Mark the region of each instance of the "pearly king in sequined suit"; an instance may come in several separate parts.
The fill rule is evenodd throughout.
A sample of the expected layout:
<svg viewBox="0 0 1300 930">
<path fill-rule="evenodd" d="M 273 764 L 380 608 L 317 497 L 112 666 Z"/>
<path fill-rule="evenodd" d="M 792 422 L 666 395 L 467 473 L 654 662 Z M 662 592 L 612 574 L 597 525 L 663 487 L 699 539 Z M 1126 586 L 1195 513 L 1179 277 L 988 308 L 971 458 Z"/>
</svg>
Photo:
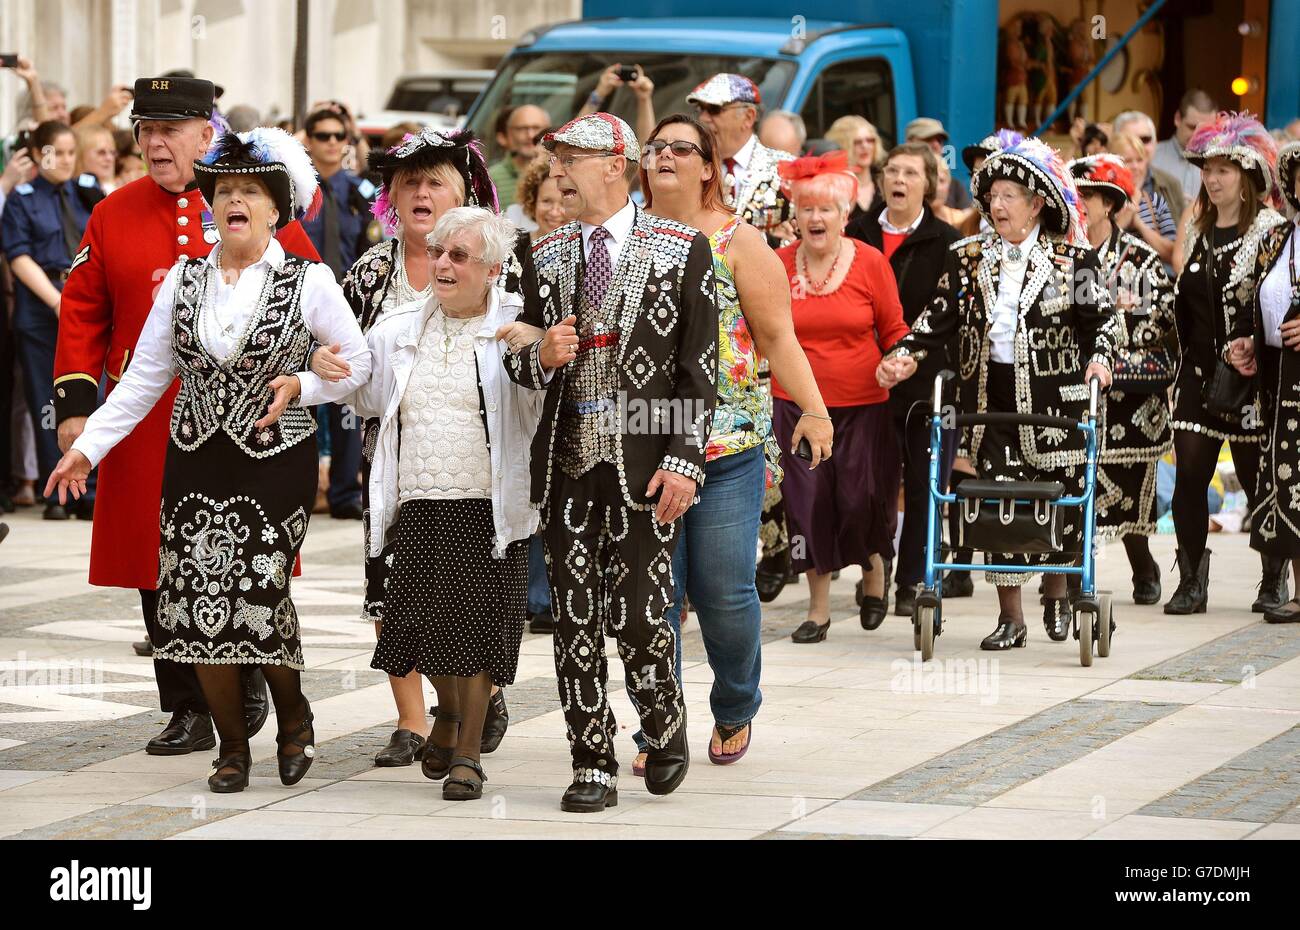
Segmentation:
<svg viewBox="0 0 1300 930">
<path fill-rule="evenodd" d="M 675 636 L 664 614 L 673 600 L 672 555 L 678 541 L 679 523 L 658 525 L 646 488 L 657 469 L 674 471 L 703 482 L 706 445 L 715 402 L 718 325 L 712 255 L 707 238 L 692 228 L 635 210 L 635 220 L 619 254 L 604 268 L 587 267 L 580 223 L 568 223 L 537 242 L 532 253 L 541 308 L 524 312 L 523 321 L 546 329 L 575 314 L 580 342 L 578 357 L 546 379 L 539 363 L 540 342 L 506 360 L 511 378 L 528 387 L 549 390 L 532 451 L 533 502 L 540 507 L 556 623 L 555 662 L 576 780 L 616 786 L 618 767 L 613 744 L 617 729 L 608 701 L 604 635 L 616 637 L 629 692 L 649 746 L 658 750 L 684 735 L 685 711 L 681 687 L 674 671 Z"/>
</svg>

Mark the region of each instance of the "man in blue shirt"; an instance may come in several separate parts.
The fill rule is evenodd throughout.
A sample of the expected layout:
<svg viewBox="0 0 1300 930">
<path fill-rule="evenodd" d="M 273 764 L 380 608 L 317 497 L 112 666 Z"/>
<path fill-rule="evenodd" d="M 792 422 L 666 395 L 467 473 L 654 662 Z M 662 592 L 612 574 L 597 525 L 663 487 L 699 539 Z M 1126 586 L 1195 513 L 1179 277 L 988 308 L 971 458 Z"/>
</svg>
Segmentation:
<svg viewBox="0 0 1300 930">
<path fill-rule="evenodd" d="M 312 113 L 305 122 L 306 146 L 321 180 L 322 207 L 316 218 L 302 224 L 325 264 L 329 266 L 339 282 L 369 245 L 368 231 L 371 227 L 370 205 L 377 191 L 372 183 L 345 169 L 342 164 L 351 140 L 342 115 L 330 109 L 321 109 Z M 344 405 L 330 404 L 327 409 L 330 456 L 330 479 L 327 497 L 332 517 L 343 519 L 360 519 L 362 515 L 361 488 L 359 477 L 361 462 L 361 423 Z"/>
</svg>

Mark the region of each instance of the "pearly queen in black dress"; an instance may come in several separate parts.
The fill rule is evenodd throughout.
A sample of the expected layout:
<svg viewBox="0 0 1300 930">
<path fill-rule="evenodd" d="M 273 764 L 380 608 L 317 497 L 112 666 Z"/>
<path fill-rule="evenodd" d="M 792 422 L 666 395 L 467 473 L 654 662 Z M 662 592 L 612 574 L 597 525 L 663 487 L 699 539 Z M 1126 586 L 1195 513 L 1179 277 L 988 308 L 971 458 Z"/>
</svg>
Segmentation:
<svg viewBox="0 0 1300 930">
<path fill-rule="evenodd" d="M 95 464 L 148 412 L 177 376 L 181 383 L 172 414 L 162 493 L 158 625 L 170 637 L 154 644 L 156 656 L 184 663 L 281 665 L 301 670 L 303 661 L 298 620 L 289 583 L 315 498 L 317 466 L 314 419 L 305 406 L 341 399 L 369 379 L 370 357 L 353 316 L 328 267 L 286 255 L 273 239 L 259 262 L 244 270 L 234 287 L 219 279 L 220 247 L 207 258 L 178 262 L 165 278 L 125 375 L 74 445 Z M 341 344 L 353 376 L 337 383 L 323 382 L 307 370 L 311 342 Z M 298 375 L 303 392 L 275 423 L 257 428 L 273 396 L 267 384 L 279 375 Z"/>
</svg>

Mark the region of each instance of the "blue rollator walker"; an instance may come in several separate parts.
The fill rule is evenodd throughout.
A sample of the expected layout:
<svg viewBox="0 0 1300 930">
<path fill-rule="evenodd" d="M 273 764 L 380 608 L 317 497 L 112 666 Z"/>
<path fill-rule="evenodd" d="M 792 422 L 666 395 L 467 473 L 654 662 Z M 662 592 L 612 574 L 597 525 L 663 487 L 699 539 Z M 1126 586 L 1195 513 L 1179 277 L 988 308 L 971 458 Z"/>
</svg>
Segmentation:
<svg viewBox="0 0 1300 930">
<path fill-rule="evenodd" d="M 1095 425 L 1099 394 L 1099 380 L 1091 379 L 1088 411 L 1082 421 L 1048 415 L 999 412 L 955 415 L 947 424 L 942 404 L 943 384 L 954 375 L 948 370 L 935 377 L 931 426 L 928 515 L 924 581 L 916 598 L 913 614 L 914 644 L 925 662 L 933 658 L 935 638 L 942 633 L 942 571 L 1038 572 L 1081 576 L 1081 593 L 1073 601 L 1074 635 L 1078 641 L 1080 662 L 1085 667 L 1092 665 L 1094 641 L 1097 656 L 1108 657 L 1114 628 L 1111 593 L 1095 591 L 1095 483 L 1099 441 Z M 1017 482 L 966 478 L 946 494 L 939 488 L 941 429 L 997 424 L 1083 431 L 1087 445 L 1083 495 L 1068 498 L 1060 481 Z M 1084 515 L 1081 565 L 1047 565 L 969 564 L 941 562 L 943 542 L 940 509 L 945 504 L 959 508 L 958 521 L 960 539 L 952 542 L 953 547 L 1025 555 L 1063 552 L 1063 507 L 1080 507 Z"/>
</svg>

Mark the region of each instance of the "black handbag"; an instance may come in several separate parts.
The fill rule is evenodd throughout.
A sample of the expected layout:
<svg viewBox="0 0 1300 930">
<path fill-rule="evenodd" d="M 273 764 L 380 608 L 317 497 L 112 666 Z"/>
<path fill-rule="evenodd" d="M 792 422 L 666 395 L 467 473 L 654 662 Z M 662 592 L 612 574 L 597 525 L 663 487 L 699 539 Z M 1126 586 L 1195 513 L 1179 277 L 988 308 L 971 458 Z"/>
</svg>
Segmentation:
<svg viewBox="0 0 1300 930">
<path fill-rule="evenodd" d="M 1214 370 L 1210 380 L 1204 387 L 1202 396 L 1205 410 L 1212 416 L 1222 420 L 1240 423 L 1247 407 L 1253 404 L 1253 380 L 1242 375 L 1230 364 L 1220 358 L 1216 360 Z"/>
<path fill-rule="evenodd" d="M 1053 483 L 1003 483 L 999 486 L 975 479 L 967 479 L 958 486 L 957 547 L 998 554 L 1037 554 L 1058 553 L 1063 550 L 1063 511 L 1054 501 L 1063 494 L 1063 486 Z M 1022 493 L 1038 498 L 1029 500 L 1015 499 Z"/>
</svg>

